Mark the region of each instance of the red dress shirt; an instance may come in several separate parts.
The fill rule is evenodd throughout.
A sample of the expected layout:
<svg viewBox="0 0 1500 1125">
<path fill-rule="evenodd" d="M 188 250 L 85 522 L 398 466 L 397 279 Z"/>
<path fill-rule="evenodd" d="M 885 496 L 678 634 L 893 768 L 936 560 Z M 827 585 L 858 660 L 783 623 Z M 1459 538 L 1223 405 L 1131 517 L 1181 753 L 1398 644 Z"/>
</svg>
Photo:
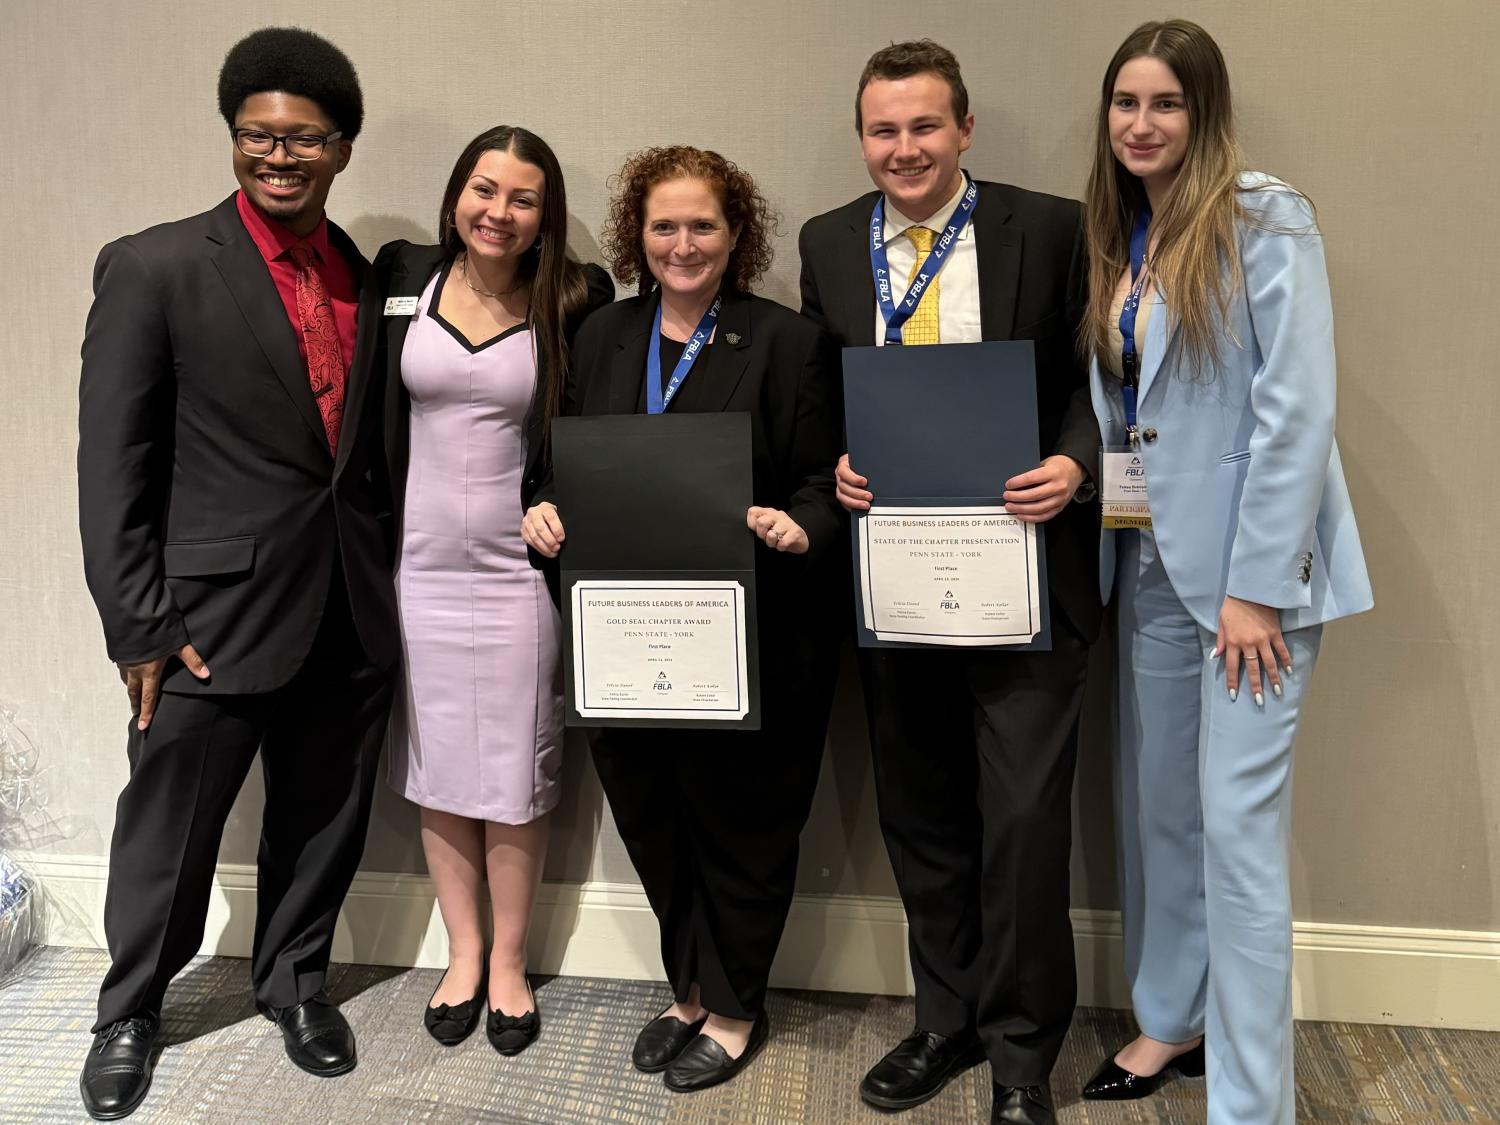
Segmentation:
<svg viewBox="0 0 1500 1125">
<path fill-rule="evenodd" d="M 236 195 L 237 209 L 243 223 L 265 261 L 285 309 L 302 358 L 306 363 L 306 351 L 296 301 L 297 268 L 288 251 L 299 243 L 306 243 L 314 251 L 318 265 L 314 267 L 329 294 L 339 338 L 340 350 L 346 377 L 354 355 L 358 301 L 358 286 L 352 269 L 341 253 L 331 246 L 326 215 L 314 231 L 303 240 L 282 225 L 265 217 L 241 192 Z"/>
</svg>

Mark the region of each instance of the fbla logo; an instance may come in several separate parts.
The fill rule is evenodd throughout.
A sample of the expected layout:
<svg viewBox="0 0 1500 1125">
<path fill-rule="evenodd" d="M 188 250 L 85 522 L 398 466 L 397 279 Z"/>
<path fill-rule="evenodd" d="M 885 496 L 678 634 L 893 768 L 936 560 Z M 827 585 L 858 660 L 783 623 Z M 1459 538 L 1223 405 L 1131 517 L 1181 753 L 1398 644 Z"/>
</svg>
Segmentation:
<svg viewBox="0 0 1500 1125">
<path fill-rule="evenodd" d="M 951 590 L 948 590 L 939 604 L 940 609 L 949 610 L 957 610 L 961 608 L 960 604 Z"/>
<path fill-rule="evenodd" d="M 876 277 L 880 301 L 888 301 L 890 297 L 890 284 L 886 270 L 877 268 Z"/>
<path fill-rule="evenodd" d="M 665 671 L 660 671 L 656 680 L 653 685 L 653 690 L 657 692 L 669 692 L 673 689 Z"/>
<path fill-rule="evenodd" d="M 1145 474 L 1141 460 L 1139 456 L 1133 456 L 1127 466 L 1124 474 L 1126 478 L 1143 478 Z"/>
</svg>

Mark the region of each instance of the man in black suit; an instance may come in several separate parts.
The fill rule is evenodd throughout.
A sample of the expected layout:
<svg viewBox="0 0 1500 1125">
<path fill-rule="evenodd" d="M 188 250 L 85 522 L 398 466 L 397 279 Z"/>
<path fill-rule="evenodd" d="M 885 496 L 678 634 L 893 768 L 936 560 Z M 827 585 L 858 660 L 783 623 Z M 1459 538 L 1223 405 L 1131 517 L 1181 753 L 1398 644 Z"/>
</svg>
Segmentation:
<svg viewBox="0 0 1500 1125">
<path fill-rule="evenodd" d="M 239 192 L 206 213 L 122 238 L 100 252 L 83 350 L 80 393 L 79 508 L 86 576 L 133 711 L 128 747 L 130 778 L 118 801 L 104 922 L 112 963 L 101 988 L 95 1038 L 80 1080 L 85 1109 L 99 1120 L 127 1116 L 149 1089 L 160 1009 L 167 984 L 195 953 L 202 938 L 221 830 L 258 749 L 264 766 L 265 800 L 251 974 L 258 1008 L 280 1026 L 291 1061 L 317 1075 L 342 1073 L 356 1064 L 353 1032 L 322 991 L 338 912 L 362 851 L 398 645 L 386 531 L 389 509 L 379 428 L 380 373 L 372 363 L 380 315 L 371 269 L 351 240 L 323 216 L 332 180 L 347 165 L 364 113 L 354 68 L 335 46 L 307 31 L 267 28 L 240 41 L 226 57 L 218 85 Z"/>
<path fill-rule="evenodd" d="M 1007 509 L 1027 522 L 1045 522 L 1052 628 L 1051 652 L 879 649 L 860 652 L 882 827 L 908 918 L 918 1026 L 866 1074 L 859 1092 L 882 1109 L 905 1109 L 935 1095 L 952 1075 L 988 1056 L 995 1084 L 994 1122 L 1052 1122 L 1048 1077 L 1071 1019 L 1076 989 L 1069 909 L 1070 800 L 1088 648 L 1100 625 L 1095 506 L 1078 501 L 1100 441 L 1073 342 L 1084 297 L 1079 204 L 997 183 L 979 182 L 976 202 L 909 319 L 893 328 L 878 305 L 872 266 L 872 220 L 881 199 L 893 303 L 901 301 L 931 254 L 934 233 L 943 231 L 965 203 L 969 185 L 958 159 L 971 143 L 973 120 L 956 58 L 928 40 L 891 46 L 873 55 L 860 81 L 855 117 L 864 159 L 878 190 L 807 222 L 800 235 L 803 310 L 844 346 L 1030 339 L 1035 345 L 1041 466 L 1004 483 Z M 845 455 L 838 469 L 838 493 L 846 508 L 864 511 L 873 497 Z"/>
</svg>

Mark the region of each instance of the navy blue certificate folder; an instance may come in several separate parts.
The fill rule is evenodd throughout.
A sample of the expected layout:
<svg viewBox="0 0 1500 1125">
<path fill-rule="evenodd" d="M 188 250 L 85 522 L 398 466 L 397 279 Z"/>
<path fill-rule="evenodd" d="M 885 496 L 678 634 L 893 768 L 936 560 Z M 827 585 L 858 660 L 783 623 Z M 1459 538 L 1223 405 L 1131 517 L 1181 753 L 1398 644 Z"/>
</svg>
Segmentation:
<svg viewBox="0 0 1500 1125">
<path fill-rule="evenodd" d="M 848 454 L 852 470 L 867 478 L 876 505 L 908 506 L 1001 505 L 1005 481 L 1040 464 L 1034 354 L 1032 341 L 997 341 L 980 343 L 847 348 L 842 352 Z M 882 640 L 866 627 L 861 606 L 861 516 L 852 519 L 857 634 L 861 647 L 933 648 L 937 646 Z M 991 650 L 1051 650 L 1044 536 L 1036 535 L 1042 628 L 1030 644 L 994 645 Z"/>
</svg>

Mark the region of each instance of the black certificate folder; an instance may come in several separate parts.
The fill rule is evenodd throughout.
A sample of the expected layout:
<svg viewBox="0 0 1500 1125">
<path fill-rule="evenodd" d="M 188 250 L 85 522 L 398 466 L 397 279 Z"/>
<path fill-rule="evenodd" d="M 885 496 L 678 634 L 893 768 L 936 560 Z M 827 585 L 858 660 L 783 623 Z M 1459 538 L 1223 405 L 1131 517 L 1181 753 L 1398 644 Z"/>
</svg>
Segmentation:
<svg viewBox="0 0 1500 1125">
<path fill-rule="evenodd" d="M 713 729 L 759 729 L 760 718 L 753 533 L 746 527 L 746 511 L 752 502 L 751 433 L 748 413 L 608 416 L 557 419 L 553 429 L 553 456 L 557 501 L 566 536 L 560 559 L 564 645 L 565 720 L 568 726 L 677 727 Z"/>
<path fill-rule="evenodd" d="M 1036 467 L 1040 463 L 1034 349 L 1030 340 L 981 343 L 849 348 L 842 351 L 848 452 L 852 469 L 866 477 L 877 506 L 899 508 L 1001 506 L 1005 480 Z M 863 609 L 865 570 L 861 547 L 865 537 L 864 516 L 852 521 L 857 633 L 861 647 L 933 647 L 879 637 L 867 626 Z M 1038 615 L 1037 628 L 1030 643 L 987 646 L 997 650 L 1050 649 L 1050 620 L 1046 582 L 1044 534 L 1035 535 Z"/>
</svg>

